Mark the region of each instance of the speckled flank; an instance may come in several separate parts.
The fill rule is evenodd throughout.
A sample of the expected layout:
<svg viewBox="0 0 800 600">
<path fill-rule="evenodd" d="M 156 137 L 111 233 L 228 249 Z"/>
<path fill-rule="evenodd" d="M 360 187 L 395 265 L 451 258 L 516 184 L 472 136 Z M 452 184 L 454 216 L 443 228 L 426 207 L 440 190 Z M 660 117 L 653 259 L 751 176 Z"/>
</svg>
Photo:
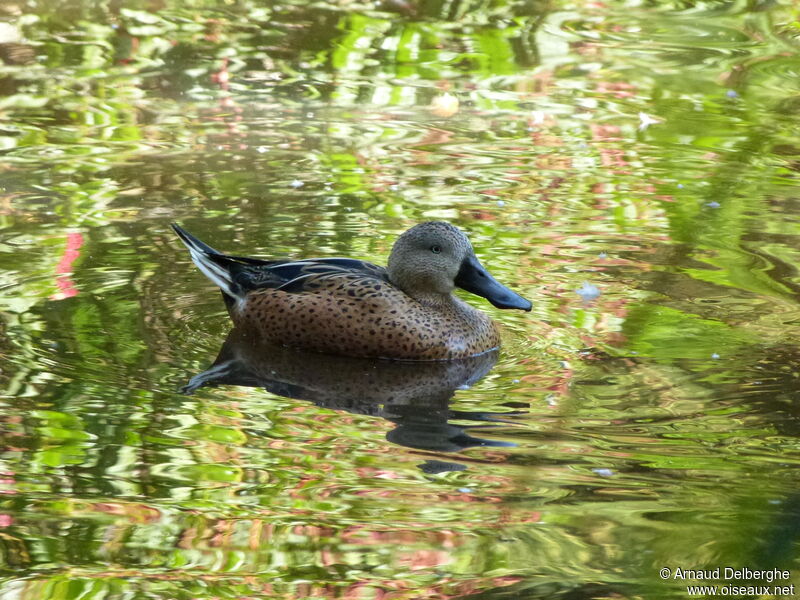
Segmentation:
<svg viewBox="0 0 800 600">
<path fill-rule="evenodd" d="M 443 222 L 430 222 L 415 226 L 399 237 L 393 248 L 386 268 L 353 259 L 339 258 L 268 261 L 220 254 L 178 226 L 172 226 L 189 249 L 196 265 L 223 290 L 233 320 L 237 327 L 255 332 L 266 341 L 304 350 L 355 357 L 376 357 L 412 360 L 436 360 L 465 358 L 499 347 L 500 339 L 496 326 L 487 315 L 471 307 L 452 294 L 456 283 L 488 298 L 498 306 L 530 310 L 530 303 L 498 283 L 480 265 L 467 238 L 458 228 Z"/>
<path fill-rule="evenodd" d="M 319 278 L 308 293 L 288 294 L 279 290 L 267 289 L 253 292 L 240 312 L 232 316 L 237 325 L 255 329 L 268 340 L 308 350 L 341 355 L 423 360 L 465 358 L 499 346 L 500 339 L 494 323 L 485 315 L 453 296 L 439 306 L 428 306 L 406 295 L 391 284 L 355 275 L 339 275 Z"/>
</svg>

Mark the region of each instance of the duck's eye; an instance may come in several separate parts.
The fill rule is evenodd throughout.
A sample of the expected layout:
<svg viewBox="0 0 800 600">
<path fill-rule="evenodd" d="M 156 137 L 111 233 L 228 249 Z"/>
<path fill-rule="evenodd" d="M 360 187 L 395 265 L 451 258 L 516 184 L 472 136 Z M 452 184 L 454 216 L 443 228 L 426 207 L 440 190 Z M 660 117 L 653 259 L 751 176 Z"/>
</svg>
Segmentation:
<svg viewBox="0 0 800 600">
<path fill-rule="evenodd" d="M 435 254 L 437 254 L 441 253 L 442 249 L 439 245 L 434 245 L 430 247 L 430 251 Z"/>
</svg>

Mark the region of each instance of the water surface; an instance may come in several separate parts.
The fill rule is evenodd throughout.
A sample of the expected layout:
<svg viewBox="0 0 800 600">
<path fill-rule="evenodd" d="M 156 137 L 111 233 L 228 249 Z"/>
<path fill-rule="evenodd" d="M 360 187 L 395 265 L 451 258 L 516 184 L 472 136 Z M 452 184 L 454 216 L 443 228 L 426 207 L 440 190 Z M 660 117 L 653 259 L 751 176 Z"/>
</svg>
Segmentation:
<svg viewBox="0 0 800 600">
<path fill-rule="evenodd" d="M 98 2 L 74 0 L 57 4 L 9 3 L 0 8 L 0 288 L 0 395 L 3 439 L 0 457 L 0 599 L 433 598 L 687 598 L 686 581 L 660 578 L 659 569 L 786 568 L 797 586 L 800 440 L 800 191 L 798 9 L 792 2 L 513 2 L 260 3 Z M 480 258 L 496 277 L 534 302 L 532 313 L 496 310 L 480 298 L 463 296 L 502 323 L 505 341 L 500 356 L 441 371 L 311 360 L 274 355 L 272 364 L 246 360 L 244 377 L 180 393 L 189 380 L 211 366 L 231 328 L 217 289 L 197 271 L 168 224 L 175 220 L 221 251 L 265 257 L 352 256 L 383 263 L 398 233 L 427 219 L 446 219 L 467 230 Z"/>
</svg>

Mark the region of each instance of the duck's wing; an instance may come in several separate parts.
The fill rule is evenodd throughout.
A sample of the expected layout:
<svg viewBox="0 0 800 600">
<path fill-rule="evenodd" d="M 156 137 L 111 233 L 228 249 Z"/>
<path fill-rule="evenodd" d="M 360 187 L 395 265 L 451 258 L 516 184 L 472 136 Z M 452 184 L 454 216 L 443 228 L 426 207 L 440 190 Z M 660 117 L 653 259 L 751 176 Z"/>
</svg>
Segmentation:
<svg viewBox="0 0 800 600">
<path fill-rule="evenodd" d="M 287 291 L 305 291 L 304 283 L 313 278 L 337 275 L 355 275 L 388 281 L 386 269 L 362 260 L 336 257 L 298 260 L 267 260 L 222 254 L 193 236 L 176 224 L 171 224 L 174 230 L 189 249 L 193 261 L 204 274 L 222 289 L 225 294 L 233 299 L 243 299 L 248 292 L 259 289 L 278 288 Z"/>
<path fill-rule="evenodd" d="M 269 288 L 274 288 L 289 292 L 295 292 L 306 291 L 305 283 L 315 280 L 332 276 L 353 275 L 385 281 L 389 281 L 386 269 L 365 261 L 346 258 L 319 258 L 294 261 L 275 261 L 260 265 L 251 263 L 238 268 L 234 280 L 241 286 L 249 290 Z"/>
<path fill-rule="evenodd" d="M 365 262 L 366 268 L 352 269 L 330 267 L 323 265 L 312 267 L 305 272 L 275 288 L 283 292 L 294 293 L 314 292 L 322 289 L 341 288 L 343 285 L 354 291 L 348 295 L 358 295 L 357 290 L 368 290 L 374 286 L 390 282 L 384 268 Z"/>
</svg>

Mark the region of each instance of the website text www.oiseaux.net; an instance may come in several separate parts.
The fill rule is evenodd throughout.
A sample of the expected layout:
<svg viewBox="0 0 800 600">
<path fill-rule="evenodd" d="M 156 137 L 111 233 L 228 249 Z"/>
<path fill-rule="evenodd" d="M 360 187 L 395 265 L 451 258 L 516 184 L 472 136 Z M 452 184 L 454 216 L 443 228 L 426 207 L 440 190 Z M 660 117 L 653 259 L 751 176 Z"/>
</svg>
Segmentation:
<svg viewBox="0 0 800 600">
<path fill-rule="evenodd" d="M 721 567 L 713 569 L 683 569 L 679 567 L 673 569 L 666 567 L 659 570 L 660 577 L 665 580 L 672 580 L 693 582 L 685 587 L 687 595 L 693 596 L 795 596 L 795 585 L 787 583 L 791 576 L 790 571 L 777 569 L 762 570 L 743 567 L 738 568 L 728 567 Z"/>
</svg>

